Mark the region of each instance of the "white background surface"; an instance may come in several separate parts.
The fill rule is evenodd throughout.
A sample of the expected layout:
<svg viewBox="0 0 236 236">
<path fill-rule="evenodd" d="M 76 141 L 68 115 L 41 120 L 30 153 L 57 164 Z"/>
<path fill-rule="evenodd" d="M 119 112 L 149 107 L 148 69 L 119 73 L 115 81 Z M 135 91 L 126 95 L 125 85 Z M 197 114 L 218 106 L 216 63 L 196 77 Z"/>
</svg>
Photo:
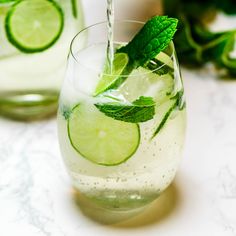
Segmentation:
<svg viewBox="0 0 236 236">
<path fill-rule="evenodd" d="M 106 225 L 98 223 L 91 218 L 86 217 L 85 213 L 77 203 L 68 178 L 62 163 L 59 151 L 55 119 L 32 123 L 14 122 L 0 118 L 0 236 L 77 236 L 138 235 L 195 236 L 236 236 L 236 111 L 236 81 L 225 81 L 216 79 L 214 75 L 206 69 L 191 71 L 183 69 L 183 75 L 187 98 L 188 122 L 186 145 L 183 160 L 174 184 L 150 207 L 142 214 L 121 223 L 114 223 L 115 219 L 109 217 L 104 213 L 104 218 L 99 220 L 114 222 Z M 87 25 L 105 19 L 105 1 L 99 0 L 84 0 L 84 4 Z M 125 11 L 120 8 L 120 12 L 124 17 Z M 93 216 L 97 212 L 92 212 Z"/>
</svg>

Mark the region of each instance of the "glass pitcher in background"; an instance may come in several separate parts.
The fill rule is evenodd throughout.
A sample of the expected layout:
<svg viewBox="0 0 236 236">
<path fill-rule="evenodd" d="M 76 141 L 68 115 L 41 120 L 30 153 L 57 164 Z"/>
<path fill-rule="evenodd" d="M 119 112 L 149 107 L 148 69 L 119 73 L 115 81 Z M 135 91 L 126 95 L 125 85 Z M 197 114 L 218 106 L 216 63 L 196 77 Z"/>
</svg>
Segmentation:
<svg viewBox="0 0 236 236">
<path fill-rule="evenodd" d="M 56 112 L 57 106 L 57 100 L 60 87 L 63 78 L 69 46 L 71 39 L 83 26 L 83 15 L 80 0 L 0 0 L 0 114 L 14 119 L 29 120 L 46 117 Z"/>
</svg>

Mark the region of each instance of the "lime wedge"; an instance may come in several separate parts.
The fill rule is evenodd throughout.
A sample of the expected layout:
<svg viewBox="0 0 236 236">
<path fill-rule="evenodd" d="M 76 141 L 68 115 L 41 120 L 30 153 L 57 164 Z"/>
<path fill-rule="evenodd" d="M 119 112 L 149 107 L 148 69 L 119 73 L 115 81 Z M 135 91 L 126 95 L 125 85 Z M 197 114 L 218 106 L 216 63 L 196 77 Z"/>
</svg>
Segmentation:
<svg viewBox="0 0 236 236">
<path fill-rule="evenodd" d="M 102 113 L 98 111 L 95 107 L 91 107 L 80 104 L 74 107 L 68 121 L 68 134 L 71 144 L 76 151 L 85 158 L 90 161 L 99 165 L 112 166 L 120 164 L 124 162 L 132 156 L 136 151 L 139 145 L 140 139 L 140 133 L 139 126 L 136 124 L 118 121 L 106 116 Z"/>
<path fill-rule="evenodd" d="M 58 39 L 61 35 L 64 23 L 64 18 L 63 13 L 61 7 L 57 3 L 52 0 L 22 0 L 16 2 L 9 11 L 6 18 L 5 25 L 7 35 L 8 39 L 15 47 L 24 52 L 29 53 L 39 52 L 45 50 L 53 45 Z"/>
<path fill-rule="evenodd" d="M 104 72 L 101 76 L 101 78 L 95 90 L 94 96 L 96 96 L 100 94 L 109 89 L 116 81 L 117 80 L 119 79 L 120 75 L 124 69 L 127 65 L 129 60 L 128 55 L 125 53 L 118 53 L 114 55 L 114 57 L 112 69 L 112 73 L 110 73 L 110 69 L 107 62 L 105 65 Z"/>
</svg>

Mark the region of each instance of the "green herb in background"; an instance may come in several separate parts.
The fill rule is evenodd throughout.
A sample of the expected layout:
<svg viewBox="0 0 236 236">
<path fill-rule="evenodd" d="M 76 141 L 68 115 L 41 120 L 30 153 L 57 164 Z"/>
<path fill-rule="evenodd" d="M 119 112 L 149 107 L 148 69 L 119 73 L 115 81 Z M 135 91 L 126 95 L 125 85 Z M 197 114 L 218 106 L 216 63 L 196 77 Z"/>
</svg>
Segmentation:
<svg viewBox="0 0 236 236">
<path fill-rule="evenodd" d="M 202 65 L 210 61 L 214 63 L 217 68 L 226 70 L 230 75 L 236 76 L 236 58 L 231 58 L 230 54 L 233 50 L 235 42 L 236 33 L 236 29 L 228 31 L 217 33 L 210 32 L 203 21 L 209 20 L 213 20 L 218 11 L 222 11 L 228 14 L 232 15 L 236 14 L 236 5 L 235 0 L 167 0 L 163 0 L 165 14 L 179 18 L 180 22 L 178 31 L 175 38 L 175 43 L 177 52 L 180 56 L 179 57 L 180 61 L 186 64 L 195 65 Z"/>
</svg>

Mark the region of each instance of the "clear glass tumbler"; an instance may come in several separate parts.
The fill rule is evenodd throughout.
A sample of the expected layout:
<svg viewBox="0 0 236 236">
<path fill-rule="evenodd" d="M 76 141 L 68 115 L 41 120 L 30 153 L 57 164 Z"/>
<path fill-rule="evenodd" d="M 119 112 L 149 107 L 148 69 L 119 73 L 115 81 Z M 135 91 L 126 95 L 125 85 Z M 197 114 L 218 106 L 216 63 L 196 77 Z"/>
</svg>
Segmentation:
<svg viewBox="0 0 236 236">
<path fill-rule="evenodd" d="M 66 66 L 66 62 L 70 43 L 75 34 L 79 32 L 83 26 L 83 18 L 80 0 L 5 0 L 0 2 L 0 101 L 0 115 L 4 115 L 12 118 L 23 119 L 33 119 L 47 116 L 56 112 L 59 90 L 63 79 Z"/>
<path fill-rule="evenodd" d="M 104 208 L 116 211 L 127 211 L 142 208 L 153 201 L 170 185 L 174 178 L 181 158 L 181 152 L 183 147 L 185 132 L 185 105 L 183 85 L 173 43 L 172 43 L 146 66 L 135 69 L 129 74 L 120 76 L 119 72 L 127 63 L 127 56 L 122 53 L 115 55 L 113 75 L 104 73 L 104 65 L 106 65 L 107 29 L 107 23 L 103 22 L 89 27 L 80 32 L 72 41 L 66 76 L 60 95 L 58 117 L 59 142 L 64 162 L 76 190 L 92 202 Z M 116 21 L 114 28 L 114 47 L 118 48 L 130 41 L 144 24 L 140 22 L 126 21 Z M 121 82 L 116 88 L 108 89 L 103 93 L 103 82 L 111 76 Z M 86 44 L 81 46 L 81 42 L 86 38 Z"/>
</svg>

